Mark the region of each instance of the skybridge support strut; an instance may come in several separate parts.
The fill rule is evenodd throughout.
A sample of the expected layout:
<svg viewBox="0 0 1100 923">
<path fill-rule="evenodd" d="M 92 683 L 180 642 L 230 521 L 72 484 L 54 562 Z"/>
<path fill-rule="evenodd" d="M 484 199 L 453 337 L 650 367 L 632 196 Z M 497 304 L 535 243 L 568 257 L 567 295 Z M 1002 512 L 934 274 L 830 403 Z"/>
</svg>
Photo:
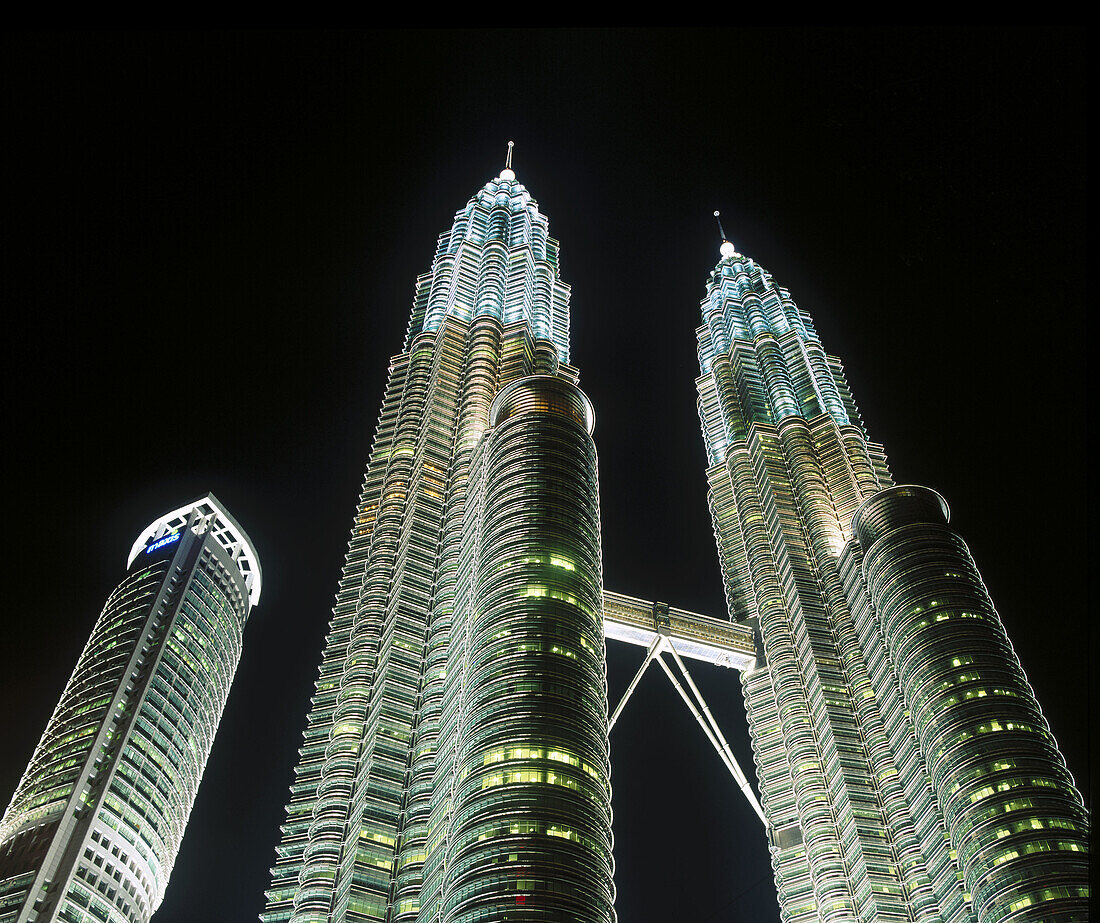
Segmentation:
<svg viewBox="0 0 1100 923">
<path fill-rule="evenodd" d="M 659 626 L 658 631 L 648 648 L 642 663 L 627 688 L 609 720 L 609 732 L 613 727 L 650 664 L 656 660 L 699 724 L 734 780 L 754 811 L 763 823 L 767 823 L 763 810 L 738 762 L 704 698 L 693 680 L 667 631 Z M 662 655 L 667 650 L 675 661 L 691 694 L 686 690 Z"/>
<path fill-rule="evenodd" d="M 687 669 L 686 665 L 677 652 L 671 640 L 667 639 L 665 645 L 679 667 L 687 684 L 695 697 L 696 704 L 692 703 L 682 688 L 677 682 L 671 670 L 662 658 L 658 657 L 661 666 L 701 725 L 740 789 L 765 827 L 767 823 L 763 810 L 738 762 L 720 729 L 710 709 Z"/>
<path fill-rule="evenodd" d="M 663 636 L 657 635 L 648 649 L 645 658 L 625 692 L 617 707 L 609 719 L 609 732 L 614 725 L 626 704 L 652 660 L 657 656 L 662 645 Z"/>
</svg>

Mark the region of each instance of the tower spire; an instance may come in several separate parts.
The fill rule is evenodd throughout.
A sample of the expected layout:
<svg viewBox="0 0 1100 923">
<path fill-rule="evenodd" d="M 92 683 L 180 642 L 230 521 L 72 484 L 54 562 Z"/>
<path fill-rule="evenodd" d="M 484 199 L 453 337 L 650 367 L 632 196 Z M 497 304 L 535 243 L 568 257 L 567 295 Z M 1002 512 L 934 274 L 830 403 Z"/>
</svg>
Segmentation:
<svg viewBox="0 0 1100 923">
<path fill-rule="evenodd" d="M 716 219 L 722 242 L 720 246 L 720 254 L 722 258 L 726 258 L 737 255 L 736 247 L 729 241 L 722 226 L 719 210 L 715 210 L 713 214 Z"/>
<path fill-rule="evenodd" d="M 514 145 L 514 141 L 510 140 L 507 143 L 507 147 L 506 164 L 505 168 L 501 173 L 501 179 L 508 180 L 515 180 L 515 174 L 511 167 L 512 161 L 512 152 Z"/>
</svg>

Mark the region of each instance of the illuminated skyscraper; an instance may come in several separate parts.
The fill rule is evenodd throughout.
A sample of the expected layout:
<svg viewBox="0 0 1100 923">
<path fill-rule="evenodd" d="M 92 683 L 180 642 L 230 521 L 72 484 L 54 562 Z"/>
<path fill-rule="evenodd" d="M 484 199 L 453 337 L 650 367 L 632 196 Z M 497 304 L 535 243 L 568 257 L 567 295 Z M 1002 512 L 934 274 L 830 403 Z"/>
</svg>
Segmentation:
<svg viewBox="0 0 1100 923">
<path fill-rule="evenodd" d="M 725 242 L 700 307 L 698 405 L 708 457 L 709 498 L 731 619 L 755 629 L 760 657 L 742 676 L 782 916 L 785 921 L 1043 921 L 1088 919 L 1087 814 L 964 541 L 948 525 L 948 506 L 934 490 L 893 484 L 882 447 L 867 438 L 838 360 L 824 352 L 810 319 L 762 267 Z"/>
<path fill-rule="evenodd" d="M 439 239 L 431 270 L 418 279 L 404 349 L 394 357 L 357 508 L 262 920 L 266 923 L 448 923 L 513 920 L 613 921 L 608 733 L 649 663 L 660 663 L 768 829 L 784 920 L 951 921 L 1077 918 L 1085 901 L 1085 812 L 970 557 L 933 491 L 892 485 L 882 448 L 866 439 L 839 362 L 824 353 L 810 320 L 759 266 L 726 244 L 709 284 L 699 336 L 699 406 L 709 458 L 710 498 L 732 619 L 724 622 L 603 591 L 593 410 L 569 361 L 569 298 L 545 216 L 509 166 L 474 195 Z M 759 804 L 683 663 L 687 656 L 741 670 L 765 804 Z M 609 720 L 603 642 L 606 636 L 648 648 L 642 667 Z"/>
<path fill-rule="evenodd" d="M 569 289 L 558 277 L 558 247 L 535 200 L 508 167 L 474 195 L 439 239 L 432 270 L 418 279 L 404 350 L 394 357 L 351 535 L 263 918 L 265 922 L 506 920 L 519 917 L 600 922 L 614 920 L 601 557 L 592 409 L 569 362 Z"/>
<path fill-rule="evenodd" d="M 155 519 L 139 536 L 129 553 L 127 575 L 109 597 L 0 824 L 0 920 L 4 923 L 147 923 L 163 897 L 241 653 L 244 623 L 260 596 L 262 572 L 249 538 L 212 495 Z"/>
</svg>

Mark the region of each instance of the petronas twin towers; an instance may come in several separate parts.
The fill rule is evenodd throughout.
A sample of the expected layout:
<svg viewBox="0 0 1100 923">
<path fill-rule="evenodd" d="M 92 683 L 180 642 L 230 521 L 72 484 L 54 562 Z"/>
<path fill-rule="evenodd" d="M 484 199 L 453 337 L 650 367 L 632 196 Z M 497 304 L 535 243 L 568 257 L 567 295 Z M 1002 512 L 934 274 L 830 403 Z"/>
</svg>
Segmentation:
<svg viewBox="0 0 1100 923">
<path fill-rule="evenodd" d="M 263 913 L 262 923 L 611 923 L 615 920 L 609 731 L 649 663 L 663 667 L 765 824 L 729 835 L 767 838 L 783 921 L 950 923 L 1087 920 L 1089 818 L 967 548 L 951 526 L 944 498 L 924 487 L 894 485 L 883 449 L 865 433 L 839 361 L 825 352 L 808 316 L 758 263 L 724 241 L 700 306 L 698 408 L 708 460 L 709 500 L 729 613 L 716 619 L 604 591 L 594 414 L 569 355 L 569 296 L 545 215 L 509 166 L 473 196 L 439 239 L 431 270 L 419 278 L 404 348 L 392 359 Z M 133 547 L 126 580 L 112 596 L 0 828 L 0 922 L 145 923 L 159 905 L 240 650 L 243 623 L 259 594 L 259 560 L 241 529 L 211 497 L 155 521 Z M 685 658 L 740 670 L 758 777 L 758 800 L 691 677 Z M 633 642 L 646 650 L 640 671 L 609 719 L 604 639 Z"/>
<path fill-rule="evenodd" d="M 946 503 L 931 489 L 893 485 L 883 448 L 867 439 L 838 360 L 824 352 L 810 318 L 763 268 L 725 241 L 700 306 L 698 407 L 709 461 L 710 504 L 735 638 L 707 619 L 603 593 L 593 410 L 569 361 L 569 288 L 558 276 L 558 247 L 537 204 L 509 167 L 475 194 L 439 239 L 431 270 L 419 278 L 404 350 L 393 358 L 262 921 L 432 923 L 515 920 L 608 921 L 615 919 L 604 638 L 609 635 L 648 645 L 648 655 L 696 656 L 707 643 L 740 655 L 743 687 L 783 920 L 1083 920 L 1087 912 L 1087 815 L 966 547 L 949 525 Z"/>
</svg>

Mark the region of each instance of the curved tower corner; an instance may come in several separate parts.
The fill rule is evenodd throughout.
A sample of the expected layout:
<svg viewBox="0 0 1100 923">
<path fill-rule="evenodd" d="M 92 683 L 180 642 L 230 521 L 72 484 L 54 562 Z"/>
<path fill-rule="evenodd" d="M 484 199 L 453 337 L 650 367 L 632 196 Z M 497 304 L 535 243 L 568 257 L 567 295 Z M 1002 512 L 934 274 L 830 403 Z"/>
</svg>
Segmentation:
<svg viewBox="0 0 1100 923">
<path fill-rule="evenodd" d="M 473 462 L 452 634 L 443 712 L 453 718 L 444 725 L 435 780 L 433 823 L 447 831 L 427 860 L 430 870 L 424 902 L 430 920 L 437 904 L 446 923 L 469 923 L 484 919 L 563 919 L 609 923 L 614 920 L 611 850 L 611 800 L 602 609 L 602 577 L 596 456 L 591 434 L 593 416 L 590 402 L 573 383 L 551 376 L 532 376 L 515 381 L 500 391 L 490 410 L 490 429 Z"/>
<path fill-rule="evenodd" d="M 882 650 L 883 675 L 877 686 L 885 712 L 901 711 L 907 719 L 895 725 L 891 743 L 898 752 L 912 752 L 914 740 L 926 784 L 945 819 L 952 850 L 978 920 L 1070 920 L 1087 918 L 1088 874 L 1088 817 L 1071 777 L 965 542 L 949 524 L 948 505 L 938 493 L 921 486 L 898 486 L 875 494 L 858 509 L 853 522 L 854 537 L 842 559 L 842 572 L 864 650 Z"/>
</svg>

